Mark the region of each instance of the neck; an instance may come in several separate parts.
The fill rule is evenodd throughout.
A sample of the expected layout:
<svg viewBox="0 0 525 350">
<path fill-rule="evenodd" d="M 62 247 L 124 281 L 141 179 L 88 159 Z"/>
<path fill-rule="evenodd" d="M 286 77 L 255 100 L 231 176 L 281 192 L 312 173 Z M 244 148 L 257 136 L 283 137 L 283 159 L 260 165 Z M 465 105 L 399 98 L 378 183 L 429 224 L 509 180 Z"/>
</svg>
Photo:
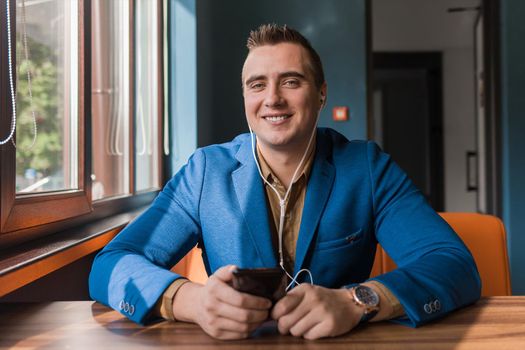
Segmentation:
<svg viewBox="0 0 525 350">
<path fill-rule="evenodd" d="M 284 150 L 266 146 L 261 143 L 258 143 L 259 149 L 266 162 L 280 182 L 287 188 L 292 184 L 292 178 L 298 166 L 299 166 L 305 152 L 308 154 L 310 150 L 314 147 L 315 141 L 315 135 L 308 150 L 307 149 L 308 143 L 294 149 L 290 149 Z M 305 158 L 301 167 L 303 167 L 307 161 L 308 155 Z M 299 169 L 298 176 L 301 169 Z"/>
</svg>

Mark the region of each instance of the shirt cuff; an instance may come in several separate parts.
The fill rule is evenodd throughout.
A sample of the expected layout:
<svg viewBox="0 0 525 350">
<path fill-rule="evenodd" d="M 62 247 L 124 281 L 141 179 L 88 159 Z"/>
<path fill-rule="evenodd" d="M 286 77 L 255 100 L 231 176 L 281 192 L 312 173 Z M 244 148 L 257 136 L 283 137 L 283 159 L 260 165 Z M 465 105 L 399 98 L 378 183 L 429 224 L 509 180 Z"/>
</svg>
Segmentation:
<svg viewBox="0 0 525 350">
<path fill-rule="evenodd" d="M 381 292 L 392 308 L 392 313 L 386 317 L 388 319 L 392 319 L 400 317 L 406 315 L 403 308 L 399 301 L 396 297 L 388 288 L 378 281 L 374 280 L 368 280 L 367 284 L 377 287 Z"/>
<path fill-rule="evenodd" d="M 176 321 L 173 313 L 173 301 L 176 294 L 182 285 L 190 281 L 185 278 L 179 278 L 174 281 L 164 292 L 155 305 L 154 314 L 167 320 Z"/>
</svg>

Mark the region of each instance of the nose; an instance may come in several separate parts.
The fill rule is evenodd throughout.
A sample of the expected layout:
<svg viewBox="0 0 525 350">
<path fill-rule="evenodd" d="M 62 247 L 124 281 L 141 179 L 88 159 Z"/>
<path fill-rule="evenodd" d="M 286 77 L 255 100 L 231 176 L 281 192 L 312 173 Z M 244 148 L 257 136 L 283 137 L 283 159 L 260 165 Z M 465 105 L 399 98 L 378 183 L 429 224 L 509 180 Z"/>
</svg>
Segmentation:
<svg viewBox="0 0 525 350">
<path fill-rule="evenodd" d="M 266 90 L 266 93 L 264 103 L 265 107 L 273 108 L 278 107 L 280 107 L 284 105 L 284 100 L 278 85 L 276 84 L 269 84 Z"/>
</svg>

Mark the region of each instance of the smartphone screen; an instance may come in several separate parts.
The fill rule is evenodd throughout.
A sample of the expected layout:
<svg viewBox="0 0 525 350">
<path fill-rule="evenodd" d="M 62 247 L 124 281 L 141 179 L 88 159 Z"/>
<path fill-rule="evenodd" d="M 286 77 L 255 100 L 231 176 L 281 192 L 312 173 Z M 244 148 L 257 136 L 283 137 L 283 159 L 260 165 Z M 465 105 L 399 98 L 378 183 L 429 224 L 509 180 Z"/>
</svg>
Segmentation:
<svg viewBox="0 0 525 350">
<path fill-rule="evenodd" d="M 281 268 L 265 268 L 243 269 L 239 268 L 233 271 L 234 277 L 232 283 L 233 288 L 239 291 L 269 299 L 274 303 L 285 295 L 286 283 L 286 276 Z"/>
</svg>

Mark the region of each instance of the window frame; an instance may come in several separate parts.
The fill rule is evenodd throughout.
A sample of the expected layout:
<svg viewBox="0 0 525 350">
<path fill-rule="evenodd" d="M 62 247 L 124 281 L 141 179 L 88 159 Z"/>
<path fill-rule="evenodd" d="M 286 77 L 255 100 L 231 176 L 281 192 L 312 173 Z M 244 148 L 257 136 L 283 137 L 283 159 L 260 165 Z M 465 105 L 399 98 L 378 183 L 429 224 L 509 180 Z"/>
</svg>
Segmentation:
<svg viewBox="0 0 525 350">
<path fill-rule="evenodd" d="M 14 166 L 2 166 L 2 180 L 0 186 L 1 199 L 0 222 L 0 233 L 16 231 L 45 223 L 55 222 L 90 212 L 91 186 L 86 177 L 85 164 L 86 152 L 85 141 L 86 137 L 85 128 L 86 103 L 85 94 L 86 90 L 85 86 L 86 68 L 84 57 L 85 53 L 85 30 L 84 26 L 85 16 L 85 0 L 78 0 L 79 17 L 78 50 L 79 54 L 78 65 L 78 72 L 79 76 L 78 87 L 79 100 L 78 107 L 78 132 L 77 136 L 78 142 L 78 189 L 45 193 L 40 193 L 17 196 L 15 191 L 16 173 L 15 159 L 16 149 L 10 145 L 4 145 L 0 157 L 0 164 L 10 164 Z M 12 26 L 11 35 L 12 53 L 16 52 L 16 0 L 10 0 L 11 6 L 11 22 Z M 12 56 L 12 61 L 16 68 L 16 55 Z M 9 123 L 10 118 L 4 118 L 3 124 Z M 13 116 L 11 107 L 9 117 Z"/>
<path fill-rule="evenodd" d="M 15 161 L 16 149 L 9 145 L 0 146 L 0 165 L 8 164 L 13 166 L 0 166 L 0 249 L 88 223 L 149 204 L 159 192 L 159 186 L 138 192 L 135 189 L 135 166 L 136 162 L 135 139 L 135 51 L 135 17 L 137 0 L 128 0 L 131 8 L 129 21 L 130 31 L 130 90 L 129 134 L 130 138 L 129 147 L 130 156 L 129 165 L 130 178 L 128 194 L 92 201 L 91 192 L 92 154 L 91 89 L 91 0 L 78 0 L 79 12 L 79 60 L 78 153 L 78 189 L 44 193 L 26 194 L 17 197 L 15 189 L 16 175 Z M 160 167 L 158 174 L 158 183 L 162 186 L 166 179 L 164 168 L 165 164 L 163 146 L 164 142 L 163 123 L 164 111 L 164 47 L 163 14 L 166 10 L 163 0 L 155 0 L 157 7 L 158 73 L 159 96 L 158 101 L 158 139 L 155 144 L 158 149 L 158 163 Z M 9 95 L 7 69 L 7 45 L 0 45 L 0 114 L 7 117 L 0 118 L 0 130 L 9 130 L 12 116 Z M 13 53 L 16 46 L 16 0 L 9 0 L 11 8 L 12 40 Z M 0 11 L 0 28 L 6 28 L 6 10 L 4 5 Z M 1 41 L 7 43 L 7 30 L 0 30 Z M 16 66 L 15 56 L 12 63 Z"/>
</svg>

